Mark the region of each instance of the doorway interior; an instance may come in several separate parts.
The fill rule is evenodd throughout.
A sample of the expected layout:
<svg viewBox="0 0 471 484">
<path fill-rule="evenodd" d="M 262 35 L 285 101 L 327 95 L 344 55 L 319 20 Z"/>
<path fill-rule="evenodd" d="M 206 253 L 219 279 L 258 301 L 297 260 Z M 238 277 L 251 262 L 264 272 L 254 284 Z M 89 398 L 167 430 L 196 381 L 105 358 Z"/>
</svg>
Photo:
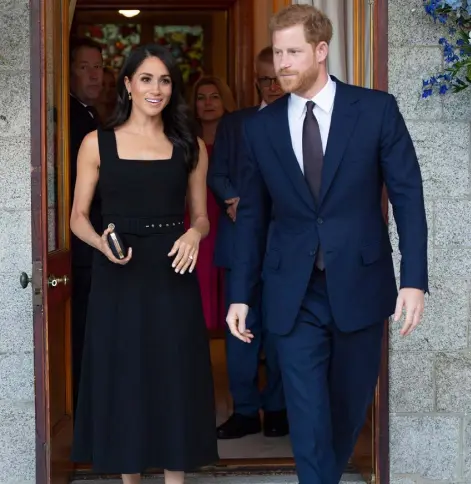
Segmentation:
<svg viewBox="0 0 471 484">
<path fill-rule="evenodd" d="M 35 311 L 35 326 L 41 325 L 41 334 L 34 332 L 40 344 L 36 356 L 38 409 L 46 410 L 39 419 L 38 441 L 50 442 L 50 452 L 40 456 L 38 466 L 49 482 L 65 482 L 72 473 L 84 477 L 92 477 L 87 464 L 72 467 L 68 459 L 72 435 L 72 374 L 71 369 L 70 290 L 66 280 L 70 277 L 70 239 L 68 217 L 71 196 L 67 181 L 69 175 L 68 160 L 68 39 L 70 34 L 87 35 L 105 45 L 105 63 L 116 71 L 129 49 L 138 44 L 168 39 L 178 26 L 177 42 L 189 35 L 195 37 L 199 47 L 197 55 L 182 57 L 182 67 L 188 87 L 201 73 L 215 75 L 228 82 L 240 108 L 257 104 L 253 70 L 254 53 L 270 42 L 266 27 L 270 13 L 285 4 L 285 0 L 183 0 L 165 1 L 71 0 L 69 8 L 61 8 L 51 0 L 38 1 L 45 30 L 43 58 L 45 62 L 37 67 L 41 71 L 40 137 L 41 152 L 39 162 L 43 176 L 33 197 L 45 192 L 48 196 L 39 209 L 41 245 L 36 247 L 36 259 L 45 261 L 38 270 L 49 276 L 37 281 L 47 296 L 37 304 Z M 374 60 L 384 53 L 384 38 L 380 30 L 384 17 L 386 1 L 372 2 L 353 0 L 352 41 L 348 50 L 350 68 L 354 83 L 386 89 L 384 69 Z M 386 340 L 383 365 L 375 399 L 369 411 L 348 471 L 359 472 L 369 481 L 376 476 L 376 482 L 387 482 L 387 344 Z M 294 465 L 289 438 L 269 439 L 257 435 L 234 441 L 222 441 L 220 447 L 221 462 L 207 472 L 254 470 L 260 471 L 277 470 L 294 471 Z M 226 372 L 223 334 L 212 334 L 211 345 L 219 424 L 231 413 L 231 402 Z M 118 10 L 141 10 L 135 17 L 124 17 Z M 261 365 L 260 382 L 264 381 L 264 369 Z"/>
</svg>

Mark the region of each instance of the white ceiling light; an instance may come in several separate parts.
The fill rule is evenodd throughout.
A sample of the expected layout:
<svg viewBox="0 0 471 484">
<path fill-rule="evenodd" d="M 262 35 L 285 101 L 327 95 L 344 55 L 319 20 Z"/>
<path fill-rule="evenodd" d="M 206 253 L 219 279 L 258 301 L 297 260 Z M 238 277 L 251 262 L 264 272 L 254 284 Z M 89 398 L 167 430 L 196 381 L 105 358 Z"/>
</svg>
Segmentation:
<svg viewBox="0 0 471 484">
<path fill-rule="evenodd" d="M 119 13 L 128 18 L 130 18 L 136 16 L 140 13 L 140 10 L 119 10 Z"/>
</svg>

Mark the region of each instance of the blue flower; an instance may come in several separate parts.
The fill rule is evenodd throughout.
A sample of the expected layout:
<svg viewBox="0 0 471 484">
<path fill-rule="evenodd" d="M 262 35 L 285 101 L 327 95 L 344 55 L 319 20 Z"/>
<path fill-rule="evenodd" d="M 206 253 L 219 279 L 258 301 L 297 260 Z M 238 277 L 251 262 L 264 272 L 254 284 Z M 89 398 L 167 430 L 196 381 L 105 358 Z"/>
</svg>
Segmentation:
<svg viewBox="0 0 471 484">
<path fill-rule="evenodd" d="M 445 95 L 448 90 L 449 89 L 447 85 L 446 84 L 442 84 L 440 87 L 439 91 L 440 95 Z"/>
</svg>

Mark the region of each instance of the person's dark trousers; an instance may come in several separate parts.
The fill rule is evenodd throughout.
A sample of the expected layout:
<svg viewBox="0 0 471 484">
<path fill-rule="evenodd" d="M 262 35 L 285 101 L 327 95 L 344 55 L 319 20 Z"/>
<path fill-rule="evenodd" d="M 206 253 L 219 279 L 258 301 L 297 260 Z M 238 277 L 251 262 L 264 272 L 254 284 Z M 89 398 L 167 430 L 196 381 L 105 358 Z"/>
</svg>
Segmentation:
<svg viewBox="0 0 471 484">
<path fill-rule="evenodd" d="M 76 407 L 78 396 L 80 380 L 82 359 L 87 315 L 88 301 L 91 283 L 91 266 L 76 266 L 72 265 L 72 296 L 71 300 L 72 310 L 72 319 L 71 323 L 72 331 L 72 353 L 74 410 Z"/>
<path fill-rule="evenodd" d="M 343 333 L 338 330 L 332 318 L 324 273 L 316 269 L 312 277 L 294 328 L 289 334 L 276 336 L 276 341 L 286 399 L 291 440 L 300 484 L 338 484 L 345 469 L 365 420 L 367 409 L 372 400 L 378 375 L 381 356 L 381 342 L 383 331 L 383 321 L 357 332 Z"/>
<path fill-rule="evenodd" d="M 226 348 L 227 366 L 230 390 L 234 406 L 234 412 L 247 416 L 257 415 L 260 409 L 270 412 L 280 411 L 286 409 L 283 392 L 281 376 L 275 345 L 274 337 L 263 329 L 261 314 L 260 295 L 259 290 L 258 301 L 249 311 L 246 325 L 253 333 L 254 337 L 251 343 L 245 343 L 232 336 L 226 325 Z M 261 395 L 259 388 L 258 378 L 260 355 L 262 347 L 265 355 L 265 368 L 267 380 L 265 387 Z M 226 293 L 230 286 L 229 279 L 231 275 L 229 268 L 226 272 Z M 230 300 L 229 294 L 226 294 L 226 301 Z"/>
</svg>

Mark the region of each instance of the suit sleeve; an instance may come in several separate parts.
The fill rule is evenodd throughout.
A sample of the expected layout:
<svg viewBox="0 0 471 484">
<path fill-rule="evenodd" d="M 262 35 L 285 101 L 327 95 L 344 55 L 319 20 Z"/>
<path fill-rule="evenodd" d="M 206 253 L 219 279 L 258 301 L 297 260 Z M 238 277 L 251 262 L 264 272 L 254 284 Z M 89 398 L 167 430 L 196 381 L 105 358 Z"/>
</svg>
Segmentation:
<svg viewBox="0 0 471 484">
<path fill-rule="evenodd" d="M 208 171 L 207 181 L 210 188 L 218 200 L 219 203 L 224 206 L 225 200 L 238 197 L 238 193 L 230 176 L 229 168 L 230 146 L 229 139 L 231 135 L 229 123 L 227 116 L 220 121 L 217 131 L 211 157 L 211 162 Z"/>
<path fill-rule="evenodd" d="M 262 264 L 266 246 L 267 232 L 270 220 L 271 210 L 271 202 L 269 194 L 259 169 L 257 161 L 251 148 L 250 138 L 249 138 L 245 124 L 242 128 L 241 148 L 238 161 L 240 169 L 240 200 L 237 210 L 237 217 L 235 228 L 234 259 L 230 281 L 230 303 L 243 303 L 251 306 L 256 296 L 261 274 Z"/>
<path fill-rule="evenodd" d="M 427 229 L 422 180 L 419 164 L 411 138 L 394 97 L 390 95 L 383 117 L 381 143 L 381 161 L 383 174 L 397 227 L 399 238 L 399 248 L 401 253 L 400 288 L 416 288 L 428 292 Z"/>
</svg>

